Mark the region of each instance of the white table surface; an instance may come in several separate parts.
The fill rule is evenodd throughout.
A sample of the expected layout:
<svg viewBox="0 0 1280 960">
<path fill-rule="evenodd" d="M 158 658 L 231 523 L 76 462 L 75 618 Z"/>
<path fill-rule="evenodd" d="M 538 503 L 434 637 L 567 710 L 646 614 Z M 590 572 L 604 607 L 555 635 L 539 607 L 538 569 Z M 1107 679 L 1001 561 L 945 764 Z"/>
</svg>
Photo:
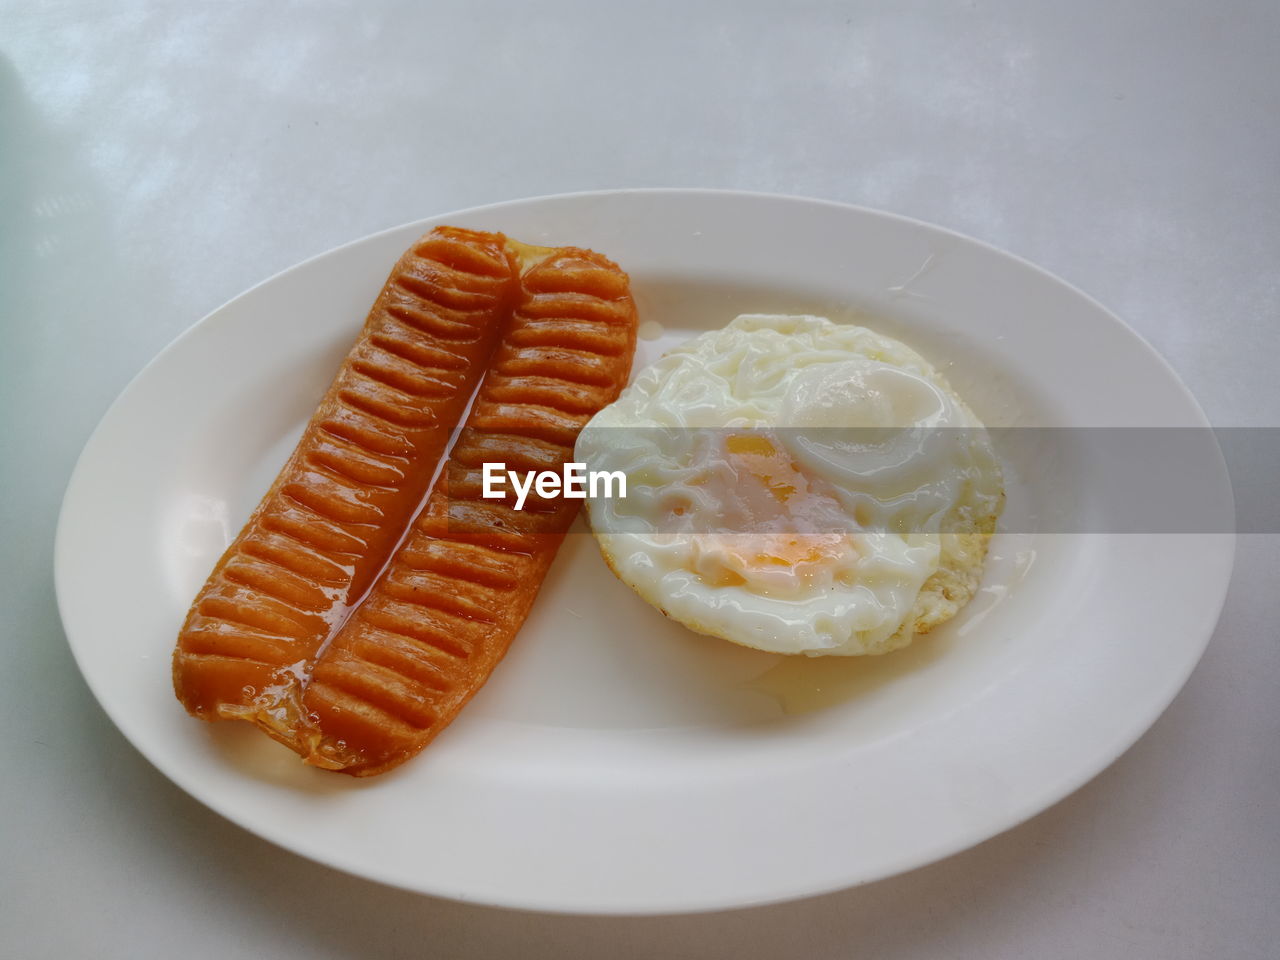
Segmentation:
<svg viewBox="0 0 1280 960">
<path fill-rule="evenodd" d="M 150 357 L 192 322 L 246 287 L 312 254 L 394 224 L 466 206 L 530 195 L 621 186 L 709 186 L 804 194 L 869 205 L 936 222 L 1016 252 L 1075 283 L 1120 314 L 1171 360 L 1216 425 L 1280 425 L 1280 123 L 1280 9 L 1273 3 L 1215 3 L 675 4 L 634 12 L 606 3 L 421 4 L 61 3 L 0 1 L 0 447 L 3 662 L 0 666 L 0 955 L 8 957 L 665 957 L 1268 958 L 1280 955 L 1280 660 L 1275 653 L 1280 536 L 1243 536 L 1232 589 L 1214 642 L 1185 690 L 1141 743 L 1087 787 L 1021 827 L 941 863 L 888 881 L 800 902 L 713 915 L 622 919 L 546 916 L 454 904 L 385 888 L 310 863 L 239 830 L 171 786 L 114 730 L 81 681 L 61 634 L 50 570 L 57 505 L 78 450 L 113 397 Z"/>
</svg>

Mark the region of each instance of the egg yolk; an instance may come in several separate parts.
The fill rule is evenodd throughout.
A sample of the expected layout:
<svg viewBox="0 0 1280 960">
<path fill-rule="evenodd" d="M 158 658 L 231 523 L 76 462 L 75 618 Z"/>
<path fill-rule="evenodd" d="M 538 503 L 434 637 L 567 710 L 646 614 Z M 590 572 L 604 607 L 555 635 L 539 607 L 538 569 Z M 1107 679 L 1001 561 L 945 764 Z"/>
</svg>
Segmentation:
<svg viewBox="0 0 1280 960">
<path fill-rule="evenodd" d="M 773 496 L 780 503 L 785 504 L 796 494 L 804 479 L 791 461 L 780 454 L 769 439 L 759 436 L 730 435 L 725 442 L 726 451 L 734 465 L 755 477 Z"/>
<path fill-rule="evenodd" d="M 809 564 L 820 564 L 839 557 L 845 538 L 839 534 L 765 534 L 717 536 L 721 552 L 738 566 L 747 569 L 765 569 L 779 566 L 793 568 Z"/>
<path fill-rule="evenodd" d="M 849 537 L 841 533 L 797 532 L 800 528 L 814 526 L 797 522 L 806 512 L 806 504 L 817 494 L 811 491 L 804 473 L 766 437 L 755 435 L 731 435 L 725 439 L 725 454 L 739 481 L 735 491 L 737 502 L 749 507 L 735 519 L 741 532 L 696 535 L 700 573 L 716 586 L 737 586 L 748 582 L 775 588 L 807 581 L 816 571 L 830 567 L 846 557 L 852 546 Z"/>
</svg>

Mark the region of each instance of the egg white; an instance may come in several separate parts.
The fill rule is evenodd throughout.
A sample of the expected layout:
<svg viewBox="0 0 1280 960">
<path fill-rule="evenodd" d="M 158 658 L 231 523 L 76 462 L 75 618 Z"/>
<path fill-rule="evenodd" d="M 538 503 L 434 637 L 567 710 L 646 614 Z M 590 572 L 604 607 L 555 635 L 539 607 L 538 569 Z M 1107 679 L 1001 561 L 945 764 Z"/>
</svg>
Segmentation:
<svg viewBox="0 0 1280 960">
<path fill-rule="evenodd" d="M 629 492 L 625 499 L 587 499 L 588 516 L 604 557 L 619 578 L 661 611 L 697 631 L 766 651 L 817 656 L 887 653 L 955 614 L 977 588 L 989 536 L 1003 503 L 1002 473 L 982 424 L 933 367 L 908 346 L 865 328 L 811 316 L 742 315 L 722 329 L 695 337 L 642 372 L 617 401 L 597 414 L 580 435 L 574 457 L 592 469 L 625 471 Z"/>
</svg>

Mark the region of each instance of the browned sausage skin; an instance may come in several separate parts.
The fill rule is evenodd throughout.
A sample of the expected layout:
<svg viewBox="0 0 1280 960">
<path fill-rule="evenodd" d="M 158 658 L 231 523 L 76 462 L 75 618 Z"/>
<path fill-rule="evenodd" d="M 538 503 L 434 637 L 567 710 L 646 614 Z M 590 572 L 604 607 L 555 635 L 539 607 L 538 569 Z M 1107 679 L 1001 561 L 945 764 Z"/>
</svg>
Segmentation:
<svg viewBox="0 0 1280 960">
<path fill-rule="evenodd" d="M 206 720 L 231 718 L 255 721 L 279 739 L 292 740 L 302 680 L 318 651 L 379 574 L 422 501 L 449 440 L 490 359 L 518 289 L 518 271 L 511 248 L 502 235 L 441 227 L 423 237 L 398 261 L 369 314 L 361 332 L 286 465 L 196 597 L 180 633 L 173 658 L 174 691 L 189 713 Z"/>
<path fill-rule="evenodd" d="M 525 619 L 579 504 L 574 500 L 528 501 L 519 512 L 508 502 L 482 499 L 481 467 L 486 461 L 553 469 L 572 459 L 577 434 L 594 413 L 615 399 L 627 380 L 635 347 L 636 311 L 626 274 L 600 254 L 574 248 L 551 250 L 511 245 L 528 267 L 521 277 L 518 302 L 466 424 L 427 503 L 381 577 L 313 665 L 303 693 L 303 722 L 292 745 L 309 763 L 359 776 L 374 775 L 395 767 L 424 748 L 453 718 L 490 675 Z"/>
</svg>

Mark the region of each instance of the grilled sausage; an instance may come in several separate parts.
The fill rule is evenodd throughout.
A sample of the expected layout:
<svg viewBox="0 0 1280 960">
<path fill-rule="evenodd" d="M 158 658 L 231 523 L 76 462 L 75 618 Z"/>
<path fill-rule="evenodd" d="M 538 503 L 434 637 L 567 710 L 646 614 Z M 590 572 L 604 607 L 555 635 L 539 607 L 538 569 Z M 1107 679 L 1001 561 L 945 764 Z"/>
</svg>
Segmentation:
<svg viewBox="0 0 1280 960">
<path fill-rule="evenodd" d="M 424 748 L 453 718 L 490 675 L 524 621 L 581 500 L 530 498 L 518 512 L 510 501 L 482 499 L 482 463 L 505 462 L 509 469 L 556 469 L 572 459 L 577 434 L 595 412 L 615 399 L 627 380 L 635 347 L 636 311 L 625 272 L 599 254 L 574 248 L 549 250 L 512 245 L 530 265 L 521 278 L 519 300 L 467 422 L 426 505 L 382 575 L 313 665 L 303 693 L 303 718 L 290 745 L 309 763 L 363 777 L 392 769 Z"/>
<path fill-rule="evenodd" d="M 399 260 L 373 306 L 361 332 L 284 468 L 196 597 L 180 633 L 173 658 L 174 691 L 189 712 L 203 719 L 247 719 L 281 738 L 292 737 L 306 666 L 378 575 L 424 498 L 449 440 L 489 362 L 500 333 L 509 318 L 518 285 L 518 268 L 504 236 L 441 226 L 422 238 Z"/>
</svg>

